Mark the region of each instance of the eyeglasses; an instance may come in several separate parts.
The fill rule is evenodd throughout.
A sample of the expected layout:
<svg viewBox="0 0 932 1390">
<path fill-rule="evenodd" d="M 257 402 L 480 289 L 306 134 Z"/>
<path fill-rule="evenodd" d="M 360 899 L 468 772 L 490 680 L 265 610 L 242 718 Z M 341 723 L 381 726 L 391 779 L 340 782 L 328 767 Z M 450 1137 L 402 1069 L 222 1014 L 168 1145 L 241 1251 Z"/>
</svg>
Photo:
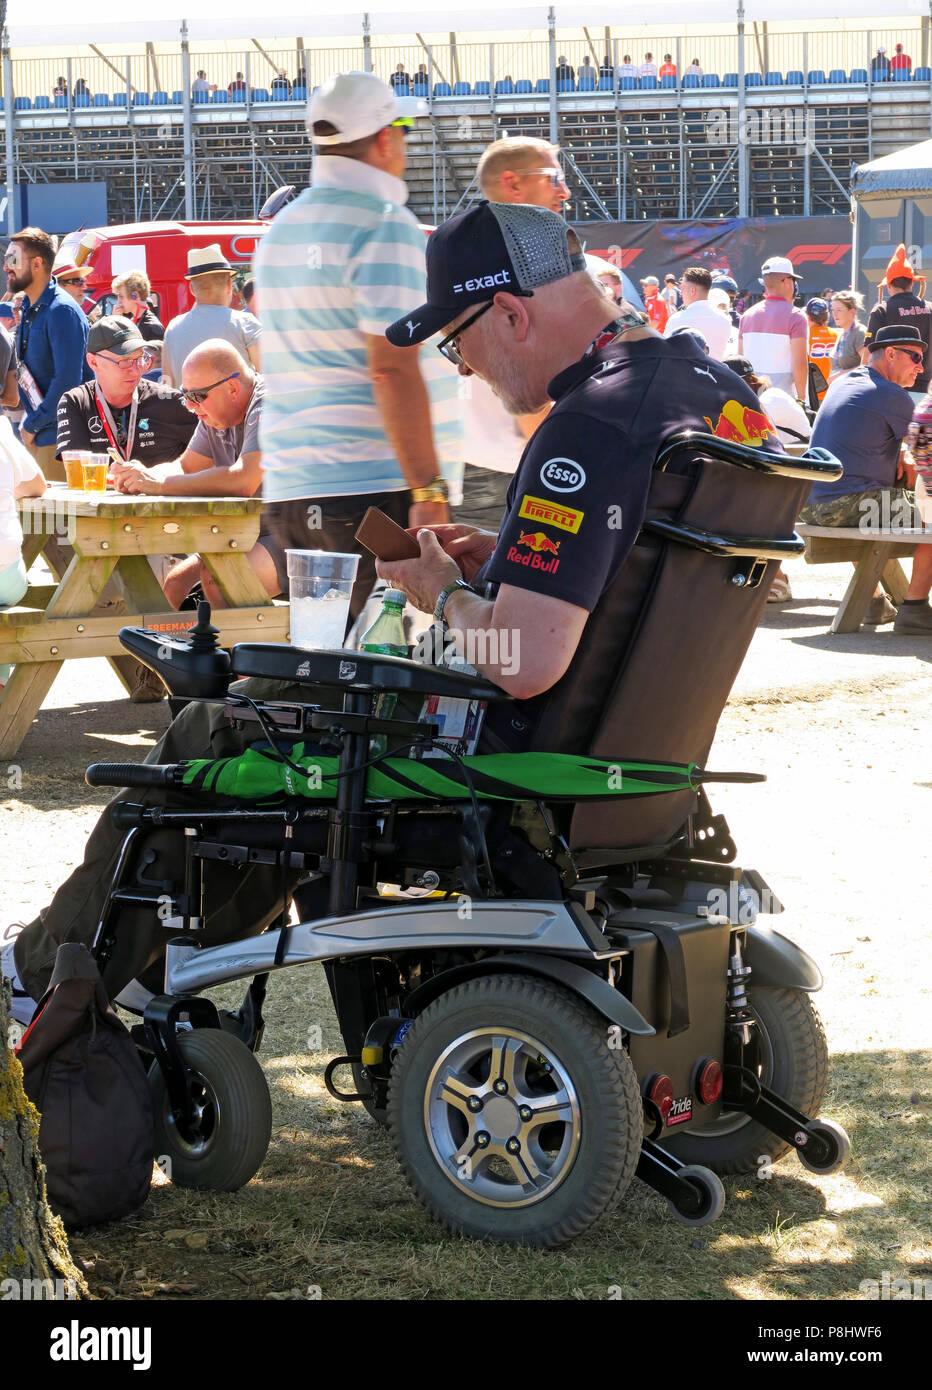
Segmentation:
<svg viewBox="0 0 932 1390">
<path fill-rule="evenodd" d="M 906 348 L 895 347 L 894 350 L 908 356 L 914 364 L 922 366 L 923 362 L 923 355 L 920 351 L 916 351 Z"/>
<path fill-rule="evenodd" d="M 561 170 L 549 166 L 547 167 L 523 171 L 526 174 L 544 176 L 548 178 L 551 185 L 554 189 L 561 187 L 568 187 L 565 176 Z"/>
<path fill-rule="evenodd" d="M 467 365 L 462 357 L 456 342 L 461 335 L 489 310 L 493 307 L 495 301 L 489 301 L 481 307 L 455 330 L 442 339 L 436 346 L 438 351 L 450 362 L 458 367 Z M 533 297 L 533 291 L 514 290 L 510 292 L 520 297 Z"/>
<path fill-rule="evenodd" d="M 205 400 L 208 394 L 218 386 L 231 380 L 239 378 L 240 372 L 235 372 L 205 388 L 193 389 L 189 390 L 182 388 L 181 393 L 187 405 L 200 404 Z"/>
<path fill-rule="evenodd" d="M 144 370 L 151 364 L 152 358 L 149 350 L 143 350 L 136 356 L 112 357 L 102 353 L 94 354 L 97 358 L 117 367 L 123 370 Z"/>
<path fill-rule="evenodd" d="M 83 285 L 83 277 L 76 277 L 65 279 L 56 277 L 57 284 L 61 286 L 78 285 Z"/>
</svg>

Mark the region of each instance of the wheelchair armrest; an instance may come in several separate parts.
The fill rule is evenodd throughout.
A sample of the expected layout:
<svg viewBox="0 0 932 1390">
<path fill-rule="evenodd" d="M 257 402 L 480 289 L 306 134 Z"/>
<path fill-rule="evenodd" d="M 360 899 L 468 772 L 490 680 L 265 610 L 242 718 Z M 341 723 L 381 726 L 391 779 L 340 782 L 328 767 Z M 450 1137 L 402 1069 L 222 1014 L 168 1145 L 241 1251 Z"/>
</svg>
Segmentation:
<svg viewBox="0 0 932 1390">
<path fill-rule="evenodd" d="M 418 694 L 501 702 L 512 698 L 498 686 L 482 678 L 410 660 L 352 650 L 306 650 L 286 644 L 262 644 L 244 643 L 234 647 L 231 660 L 235 677 L 261 677 L 285 682 L 361 692 L 408 691 Z"/>
</svg>

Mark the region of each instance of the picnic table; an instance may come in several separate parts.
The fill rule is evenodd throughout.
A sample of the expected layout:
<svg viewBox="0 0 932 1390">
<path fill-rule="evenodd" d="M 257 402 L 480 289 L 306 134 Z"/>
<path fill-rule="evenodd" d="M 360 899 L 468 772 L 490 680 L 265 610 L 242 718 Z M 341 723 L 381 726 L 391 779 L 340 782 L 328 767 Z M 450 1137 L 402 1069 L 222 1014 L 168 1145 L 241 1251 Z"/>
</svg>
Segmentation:
<svg viewBox="0 0 932 1390">
<path fill-rule="evenodd" d="M 830 628 L 831 633 L 851 633 L 859 630 L 879 581 L 893 602 L 898 605 L 906 596 L 908 580 L 898 560 L 913 556 L 917 544 L 932 544 L 932 529 L 896 527 L 888 528 L 828 527 L 797 523 L 796 530 L 806 541 L 806 562 L 812 564 L 852 561 L 855 565 L 854 573 Z"/>
<path fill-rule="evenodd" d="M 192 625 L 196 616 L 171 610 L 147 557 L 198 553 L 230 607 L 213 611 L 213 619 L 225 647 L 241 641 L 286 641 L 289 622 L 288 605 L 272 603 L 247 558 L 259 535 L 261 498 L 185 498 L 134 496 L 113 492 L 87 495 L 53 483 L 42 497 L 24 499 L 18 504 L 24 533 L 23 553 L 27 571 L 43 553 L 57 583 L 31 586 L 20 604 L 0 611 L 0 661 L 16 665 L 0 701 L 0 759 L 14 757 L 65 659 L 107 656 L 126 689 L 131 689 L 135 661 L 119 643 L 118 632 L 123 625 L 143 626 L 176 633 Z M 121 600 L 101 610 L 97 603 L 112 576 Z"/>
</svg>

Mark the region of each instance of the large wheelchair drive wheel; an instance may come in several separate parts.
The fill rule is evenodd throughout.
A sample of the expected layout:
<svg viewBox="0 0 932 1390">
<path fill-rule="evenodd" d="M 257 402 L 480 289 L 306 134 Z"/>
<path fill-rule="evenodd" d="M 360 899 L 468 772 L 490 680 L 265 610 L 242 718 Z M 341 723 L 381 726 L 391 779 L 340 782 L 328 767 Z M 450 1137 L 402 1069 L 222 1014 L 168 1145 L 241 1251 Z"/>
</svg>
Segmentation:
<svg viewBox="0 0 932 1390">
<path fill-rule="evenodd" d="M 760 1064 L 757 1072 L 762 1083 L 785 1098 L 793 1106 L 808 1116 L 816 1116 L 824 1100 L 828 1075 L 828 1052 L 822 1023 L 808 993 L 796 989 L 752 988 L 748 992 L 750 1010 L 757 1021 Z M 790 1145 L 741 1112 L 726 1111 L 705 1127 L 693 1127 L 687 1132 L 661 1140 L 663 1146 L 686 1163 L 704 1165 L 720 1175 L 755 1171 L 789 1151 Z"/>
<path fill-rule="evenodd" d="M 271 1099 L 262 1069 L 252 1052 L 236 1036 L 214 1029 L 202 1029 L 176 1035 L 179 1048 L 194 1077 L 192 1085 L 193 1119 L 184 1125 L 176 1121 L 170 1109 L 165 1084 L 157 1062 L 148 1071 L 154 1114 L 154 1154 L 159 1161 L 167 1157 L 166 1172 L 176 1186 L 227 1192 L 243 1187 L 255 1174 L 267 1153 L 271 1132 Z"/>
<path fill-rule="evenodd" d="M 469 981 L 441 996 L 420 1015 L 406 1036 L 395 1060 L 389 1087 L 388 1118 L 395 1150 L 411 1187 L 433 1216 L 454 1232 L 504 1242 L 551 1246 L 569 1241 L 589 1228 L 620 1199 L 635 1171 L 642 1139 L 642 1105 L 633 1068 L 626 1051 L 611 1048 L 608 1022 L 568 990 L 526 975 L 497 975 Z"/>
</svg>

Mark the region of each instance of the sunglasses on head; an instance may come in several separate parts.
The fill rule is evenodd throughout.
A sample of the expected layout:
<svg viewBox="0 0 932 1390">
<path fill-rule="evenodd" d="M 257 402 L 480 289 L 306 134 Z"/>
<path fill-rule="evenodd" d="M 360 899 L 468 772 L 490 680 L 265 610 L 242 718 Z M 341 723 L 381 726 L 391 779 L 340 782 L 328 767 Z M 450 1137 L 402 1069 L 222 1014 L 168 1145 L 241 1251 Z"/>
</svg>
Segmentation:
<svg viewBox="0 0 932 1390">
<path fill-rule="evenodd" d="M 210 392 L 220 385 L 231 380 L 236 379 L 241 375 L 238 371 L 226 377 L 221 379 L 205 388 L 187 389 L 182 388 L 181 392 L 186 404 L 201 404 Z"/>
</svg>

